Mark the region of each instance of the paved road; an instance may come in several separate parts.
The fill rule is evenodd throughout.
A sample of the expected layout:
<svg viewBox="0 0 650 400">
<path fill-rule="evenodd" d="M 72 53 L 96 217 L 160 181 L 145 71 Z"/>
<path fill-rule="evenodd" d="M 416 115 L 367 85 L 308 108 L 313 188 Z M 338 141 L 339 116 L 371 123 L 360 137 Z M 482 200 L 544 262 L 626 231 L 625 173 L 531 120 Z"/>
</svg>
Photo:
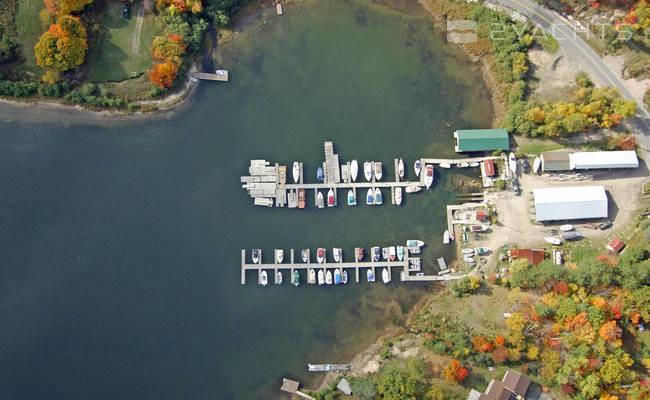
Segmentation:
<svg viewBox="0 0 650 400">
<path fill-rule="evenodd" d="M 558 43 L 571 53 L 575 54 L 578 59 L 592 75 L 594 79 L 619 89 L 624 98 L 636 101 L 638 106 L 637 116 L 632 122 L 638 133 L 638 143 L 646 151 L 650 151 L 650 115 L 645 109 L 643 104 L 637 101 L 622 81 L 572 28 L 568 26 L 555 14 L 540 5 L 529 0 L 492 0 L 497 3 L 514 10 L 530 18 L 534 23 L 539 25 L 547 32 L 552 32 Z"/>
</svg>

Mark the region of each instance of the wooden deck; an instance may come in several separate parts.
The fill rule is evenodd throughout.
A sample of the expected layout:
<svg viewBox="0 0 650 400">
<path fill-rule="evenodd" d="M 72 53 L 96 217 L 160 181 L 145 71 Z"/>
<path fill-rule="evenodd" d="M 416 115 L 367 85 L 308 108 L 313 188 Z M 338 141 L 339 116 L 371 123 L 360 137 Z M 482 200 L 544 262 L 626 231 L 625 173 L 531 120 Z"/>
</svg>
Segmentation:
<svg viewBox="0 0 650 400">
<path fill-rule="evenodd" d="M 226 82 L 229 80 L 229 75 L 228 73 L 224 74 L 208 73 L 199 72 L 195 72 L 191 74 L 191 76 L 197 79 L 204 80 L 219 81 Z"/>
</svg>

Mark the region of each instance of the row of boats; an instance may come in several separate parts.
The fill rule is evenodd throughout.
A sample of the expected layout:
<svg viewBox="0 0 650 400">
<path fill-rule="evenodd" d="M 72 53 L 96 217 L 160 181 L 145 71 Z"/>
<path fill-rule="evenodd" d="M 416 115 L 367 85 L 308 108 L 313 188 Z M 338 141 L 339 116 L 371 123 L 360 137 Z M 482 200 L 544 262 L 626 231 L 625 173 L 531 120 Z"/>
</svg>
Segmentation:
<svg viewBox="0 0 650 400">
<path fill-rule="evenodd" d="M 333 274 L 331 270 L 323 269 L 319 269 L 317 273 L 313 268 L 308 270 L 308 283 L 312 285 L 331 285 L 348 284 L 348 273 L 342 268 L 335 268 Z M 266 287 L 269 283 L 267 271 L 262 270 L 260 274 L 259 284 Z M 386 284 L 390 283 L 391 277 L 387 267 L 382 269 L 382 281 Z M 275 276 L 274 283 L 278 285 L 283 285 L 283 275 L 281 271 L 276 271 Z M 300 283 L 300 276 L 298 270 L 295 270 L 293 274 L 292 284 L 297 287 Z M 368 269 L 367 274 L 367 281 L 371 283 L 376 281 L 374 273 L 372 269 Z"/>
<path fill-rule="evenodd" d="M 479 247 L 475 248 L 465 248 L 461 250 L 465 262 L 471 265 L 475 263 L 474 255 L 478 255 L 476 256 L 484 255 L 490 252 L 491 250 L 487 247 Z"/>
</svg>

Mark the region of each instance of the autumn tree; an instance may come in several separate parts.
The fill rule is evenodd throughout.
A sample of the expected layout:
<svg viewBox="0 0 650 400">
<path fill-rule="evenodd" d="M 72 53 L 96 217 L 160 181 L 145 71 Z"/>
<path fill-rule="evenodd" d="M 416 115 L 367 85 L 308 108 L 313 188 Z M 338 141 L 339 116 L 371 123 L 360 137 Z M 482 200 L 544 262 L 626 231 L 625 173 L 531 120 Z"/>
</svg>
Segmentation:
<svg viewBox="0 0 650 400">
<path fill-rule="evenodd" d="M 489 340 L 484 336 L 477 336 L 472 338 L 473 348 L 474 346 L 474 351 L 477 351 L 482 353 L 491 352 L 494 348 L 494 347 L 491 341 Z"/>
<path fill-rule="evenodd" d="M 155 64 L 150 72 L 150 81 L 158 86 L 162 88 L 166 88 L 171 87 L 176 76 L 178 69 L 178 65 L 170 60 L 161 63 Z"/>
<path fill-rule="evenodd" d="M 181 13 L 188 12 L 196 13 L 200 12 L 203 8 L 201 0 L 154 0 L 156 6 L 159 10 L 166 9 L 172 14 L 177 13 Z"/>
<path fill-rule="evenodd" d="M 156 59 L 162 61 L 173 60 L 177 63 L 180 58 L 185 52 L 187 46 L 179 35 L 173 34 L 168 34 L 167 37 L 159 36 L 155 37 L 152 46 L 152 56 Z"/>
<path fill-rule="evenodd" d="M 57 17 L 70 14 L 70 13 L 81 10 L 87 5 L 93 2 L 95 0 L 44 0 L 45 5 L 50 14 Z"/>
<path fill-rule="evenodd" d="M 446 367 L 444 372 L 446 379 L 450 382 L 455 383 L 459 383 L 463 381 L 467 377 L 468 373 L 467 369 L 463 367 L 460 361 L 452 359 Z"/>
<path fill-rule="evenodd" d="M 78 66 L 83 62 L 87 48 L 86 32 L 85 28 L 78 18 L 69 15 L 65 15 L 57 19 L 57 23 L 50 26 L 47 32 L 42 35 L 34 48 L 37 64 L 46 71 L 43 80 L 46 82 L 53 83 L 60 79 L 60 73 Z"/>
</svg>

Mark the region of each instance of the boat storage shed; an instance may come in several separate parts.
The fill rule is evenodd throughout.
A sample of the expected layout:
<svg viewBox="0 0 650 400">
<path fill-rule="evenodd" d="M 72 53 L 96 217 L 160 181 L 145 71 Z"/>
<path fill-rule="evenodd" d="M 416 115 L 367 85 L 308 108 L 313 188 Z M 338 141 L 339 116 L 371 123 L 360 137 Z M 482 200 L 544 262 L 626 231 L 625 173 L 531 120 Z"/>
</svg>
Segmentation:
<svg viewBox="0 0 650 400">
<path fill-rule="evenodd" d="M 473 129 L 471 130 L 458 130 L 454 132 L 455 146 L 455 152 L 485 151 L 496 150 L 509 150 L 509 137 L 507 131 L 504 129 Z"/>
<path fill-rule="evenodd" d="M 536 221 L 548 221 L 581 219 L 604 218 L 608 217 L 608 200 L 603 186 L 580 186 L 578 187 L 563 187 L 534 189 L 533 193 L 535 208 L 535 217 Z"/>
<path fill-rule="evenodd" d="M 598 151 L 596 152 L 576 152 L 571 154 L 571 169 L 581 170 L 584 169 L 598 169 L 621 168 L 638 168 L 639 162 L 635 151 Z"/>
<path fill-rule="evenodd" d="M 541 153 L 541 163 L 542 171 L 568 171 L 570 168 L 570 156 L 568 152 L 564 151 L 549 151 Z"/>
</svg>

